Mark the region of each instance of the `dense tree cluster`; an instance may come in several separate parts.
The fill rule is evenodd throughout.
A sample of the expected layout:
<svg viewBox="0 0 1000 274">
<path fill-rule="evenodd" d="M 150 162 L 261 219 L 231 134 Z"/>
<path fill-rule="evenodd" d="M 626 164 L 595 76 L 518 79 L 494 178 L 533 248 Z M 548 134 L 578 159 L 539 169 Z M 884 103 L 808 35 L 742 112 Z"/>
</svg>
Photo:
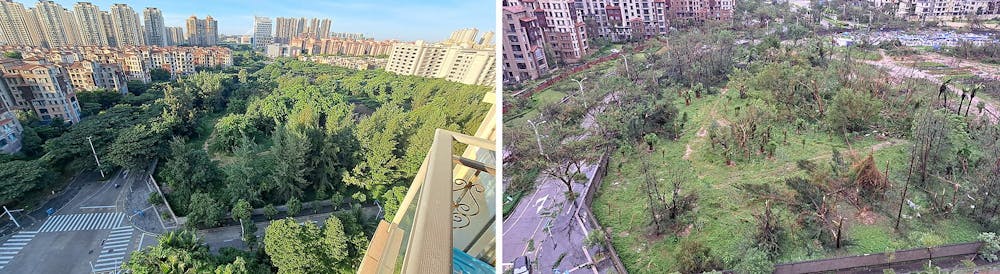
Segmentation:
<svg viewBox="0 0 1000 274">
<path fill-rule="evenodd" d="M 299 223 L 292 219 L 284 219 L 273 221 L 266 231 L 264 241 L 264 250 L 280 273 L 354 273 L 362 255 L 368 244 L 367 234 L 359 223 L 360 211 L 350 214 L 329 217 L 321 226 L 311 222 Z"/>
<path fill-rule="evenodd" d="M 153 274 L 158 273 L 206 273 L 229 274 L 252 273 L 273 273 L 265 255 L 261 252 L 249 252 L 228 248 L 222 248 L 218 254 L 213 254 L 193 230 L 175 230 L 162 235 L 158 239 L 157 244 L 137 252 L 132 253 L 128 261 L 123 264 L 123 268 L 131 273 Z"/>
<path fill-rule="evenodd" d="M 242 69 L 234 75 L 203 73 L 182 79 L 177 88 L 167 89 L 165 101 L 170 102 L 164 113 L 194 139 L 177 141 L 160 174 L 171 188 L 169 199 L 185 205 L 197 192 L 206 193 L 226 209 L 238 200 L 245 200 L 256 208 L 269 204 L 283 204 L 294 198 L 304 201 L 329 199 L 333 196 L 352 197 L 356 203 L 376 198 L 386 206 L 387 216 L 392 216 L 431 143 L 434 129 L 440 128 L 471 133 L 485 115 L 486 105 L 481 101 L 489 87 L 463 85 L 441 80 L 392 75 L 381 71 L 358 71 L 287 59 L 280 59 L 255 72 Z M 220 117 L 207 131 L 202 124 L 213 117 Z M 232 107 L 232 102 L 246 102 L 244 107 Z M 182 205 L 178 212 L 185 214 L 189 211 Z"/>
</svg>

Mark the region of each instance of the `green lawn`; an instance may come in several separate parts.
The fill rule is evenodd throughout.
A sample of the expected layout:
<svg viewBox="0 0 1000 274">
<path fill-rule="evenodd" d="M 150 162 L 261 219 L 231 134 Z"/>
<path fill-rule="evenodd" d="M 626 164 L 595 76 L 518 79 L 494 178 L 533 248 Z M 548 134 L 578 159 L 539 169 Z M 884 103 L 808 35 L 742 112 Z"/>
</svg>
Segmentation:
<svg viewBox="0 0 1000 274">
<path fill-rule="evenodd" d="M 797 133 L 791 128 L 775 128 L 776 139 L 782 142 L 772 160 L 761 158 L 726 166 L 722 158 L 712 151 L 706 136 L 697 136 L 701 128 L 707 129 L 713 121 L 729 119 L 733 106 L 745 104 L 733 94 L 709 96 L 695 100 L 691 106 L 678 105 L 679 110 L 688 114 L 690 121 L 678 140 L 661 142 L 653 153 L 642 151 L 634 155 L 615 154 L 609 162 L 609 172 L 602 185 L 593 204 L 594 213 L 602 225 L 610 228 L 613 243 L 631 273 L 661 273 L 672 268 L 681 238 L 690 238 L 701 242 L 711 249 L 711 254 L 730 268 L 741 260 L 751 245 L 755 222 L 753 215 L 763 211 L 763 203 L 752 199 L 735 187 L 739 184 L 771 184 L 784 195 L 794 195 L 779 180 L 806 174 L 797 168 L 796 161 L 807 158 L 819 165 L 829 165 L 833 149 L 837 149 L 848 159 L 852 159 L 848 150 L 853 147 L 857 157 L 865 156 L 876 145 L 879 149 L 874 154 L 879 167 L 883 172 L 887 161 L 890 167 L 889 173 L 893 183 L 901 183 L 906 174 L 909 143 L 903 140 L 877 140 L 872 137 L 853 138 L 850 144 L 823 131 L 807 130 Z M 839 213 L 847 217 L 844 236 L 848 245 L 840 250 L 822 249 L 815 241 L 801 233 L 794 214 L 784 206 L 777 205 L 773 208 L 785 230 L 781 255 L 774 261 L 786 262 L 873 252 L 968 241 L 975 237 L 980 228 L 972 222 L 962 219 L 932 219 L 906 220 L 902 233 L 893 232 L 892 227 L 900 185 L 894 184 L 887 201 L 874 210 L 879 214 L 873 225 L 860 225 L 852 205 L 837 204 Z M 673 180 L 683 181 L 682 193 L 697 193 L 697 205 L 687 218 L 691 222 L 657 237 L 649 236 L 650 218 L 648 214 L 641 161 L 649 161 L 652 174 L 669 201 Z M 911 189 L 909 197 L 921 205 L 921 193 Z M 682 160 L 689 146 L 691 151 L 687 160 Z M 688 236 L 679 236 L 679 231 L 687 232 Z M 787 130 L 787 141 L 783 133 Z"/>
</svg>

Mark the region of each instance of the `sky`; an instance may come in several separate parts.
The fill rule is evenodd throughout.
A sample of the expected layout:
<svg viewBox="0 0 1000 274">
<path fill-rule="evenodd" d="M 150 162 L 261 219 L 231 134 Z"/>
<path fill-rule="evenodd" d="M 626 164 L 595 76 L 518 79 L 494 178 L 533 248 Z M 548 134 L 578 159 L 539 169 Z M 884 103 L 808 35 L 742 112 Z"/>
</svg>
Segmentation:
<svg viewBox="0 0 1000 274">
<path fill-rule="evenodd" d="M 254 15 L 270 17 L 274 23 L 276 17 L 285 17 L 328 18 L 332 20 L 331 31 L 336 32 L 363 33 L 378 40 L 391 39 L 407 41 L 417 40 L 438 41 L 448 38 L 452 31 L 465 28 L 477 28 L 482 33 L 489 30 L 495 30 L 495 14 L 497 2 L 493 0 L 364 0 L 308 0 L 302 1 L 274 0 L 270 1 L 256 0 L 183 0 L 161 1 L 140 0 L 134 1 L 112 0 L 90 0 L 106 12 L 113 3 L 127 3 L 142 17 L 142 10 L 146 7 L 155 7 L 160 9 L 163 14 L 166 26 L 185 26 L 185 20 L 193 14 L 202 19 L 208 14 L 218 21 L 220 34 L 226 35 L 239 34 L 250 34 Z M 74 4 L 81 0 L 54 0 L 66 8 L 72 10 Z M 14 0 L 22 3 L 27 7 L 35 6 L 36 1 L 26 0 Z"/>
</svg>

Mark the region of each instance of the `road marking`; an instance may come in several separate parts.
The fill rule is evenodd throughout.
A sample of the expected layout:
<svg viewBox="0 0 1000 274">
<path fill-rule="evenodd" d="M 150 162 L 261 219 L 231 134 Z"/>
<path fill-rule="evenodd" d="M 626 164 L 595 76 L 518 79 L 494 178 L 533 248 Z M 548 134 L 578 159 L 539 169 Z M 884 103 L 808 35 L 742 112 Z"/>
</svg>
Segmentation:
<svg viewBox="0 0 1000 274">
<path fill-rule="evenodd" d="M 82 206 L 78 208 L 83 209 L 100 209 L 111 208 L 115 208 L 115 206 L 113 205 L 109 205 L 107 206 Z"/>
<path fill-rule="evenodd" d="M 14 235 L 6 242 L 0 245 L 0 270 L 2 270 L 7 264 L 13 260 L 16 256 L 30 241 L 36 235 L 37 231 L 21 231 Z"/>
<path fill-rule="evenodd" d="M 130 226 L 116 226 L 109 234 L 104 243 L 101 252 L 96 261 L 92 262 L 93 267 L 93 271 L 98 272 L 118 269 L 125 260 L 128 253 L 130 243 L 135 230 Z M 121 222 L 120 218 L 116 218 Z"/>
<path fill-rule="evenodd" d="M 545 203 L 548 199 L 549 195 L 545 195 L 545 196 L 537 200 L 536 199 L 535 206 L 537 207 L 536 210 L 536 214 L 539 214 L 542 209 L 544 208 L 545 204 Z"/>
<path fill-rule="evenodd" d="M 125 214 L 118 212 L 106 212 L 104 213 L 70 214 L 66 215 L 56 215 L 49 218 L 38 231 L 45 232 L 52 232 L 75 231 L 112 229 L 119 226 Z"/>
</svg>

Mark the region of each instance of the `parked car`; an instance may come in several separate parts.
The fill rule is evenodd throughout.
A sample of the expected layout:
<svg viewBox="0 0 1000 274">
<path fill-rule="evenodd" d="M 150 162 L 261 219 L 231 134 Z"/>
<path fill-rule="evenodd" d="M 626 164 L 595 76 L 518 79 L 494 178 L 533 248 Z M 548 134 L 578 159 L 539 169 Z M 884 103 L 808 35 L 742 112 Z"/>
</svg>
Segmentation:
<svg viewBox="0 0 1000 274">
<path fill-rule="evenodd" d="M 514 267 L 513 268 L 513 274 L 528 274 L 532 273 L 531 266 L 527 256 L 523 256 L 516 258 L 513 263 Z"/>
</svg>

